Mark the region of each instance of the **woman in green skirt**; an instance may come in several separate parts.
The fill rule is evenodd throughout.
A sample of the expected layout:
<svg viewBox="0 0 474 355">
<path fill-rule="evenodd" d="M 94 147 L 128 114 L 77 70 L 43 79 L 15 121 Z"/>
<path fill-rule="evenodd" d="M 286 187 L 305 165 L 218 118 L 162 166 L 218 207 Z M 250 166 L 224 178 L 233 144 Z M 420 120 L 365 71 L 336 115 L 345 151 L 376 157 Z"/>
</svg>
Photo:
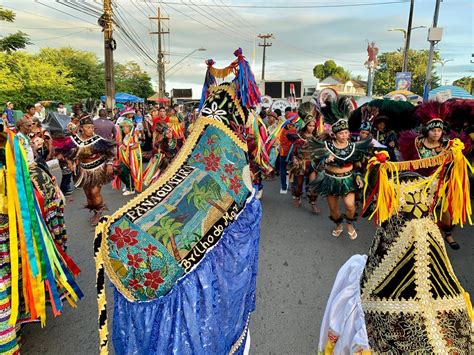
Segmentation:
<svg viewBox="0 0 474 355">
<path fill-rule="evenodd" d="M 355 191 L 363 187 L 363 180 L 360 172 L 355 171 L 355 164 L 363 159 L 370 146 L 371 140 L 366 140 L 358 142 L 351 142 L 348 121 L 352 107 L 350 99 L 346 97 L 342 97 L 335 101 L 327 101 L 321 109 L 325 122 L 331 124 L 332 133 L 326 140 L 314 139 L 311 143 L 314 159 L 320 161 L 323 170 L 312 184 L 317 194 L 321 196 L 327 196 L 328 205 L 330 210 L 330 219 L 337 225 L 331 234 L 335 237 L 340 236 L 344 229 L 343 223 L 345 219 L 349 238 L 353 240 L 357 238 L 357 233 L 354 227 L 354 223 L 356 214 Z M 344 201 L 345 210 L 344 214 L 340 214 L 339 205 L 340 198 Z"/>
</svg>

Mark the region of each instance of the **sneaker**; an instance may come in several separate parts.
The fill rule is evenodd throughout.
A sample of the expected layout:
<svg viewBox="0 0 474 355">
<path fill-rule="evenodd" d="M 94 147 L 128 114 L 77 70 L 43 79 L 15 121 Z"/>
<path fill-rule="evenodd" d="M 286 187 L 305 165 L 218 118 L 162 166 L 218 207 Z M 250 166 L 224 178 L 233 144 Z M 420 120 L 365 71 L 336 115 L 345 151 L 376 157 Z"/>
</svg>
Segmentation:
<svg viewBox="0 0 474 355">
<path fill-rule="evenodd" d="M 125 190 L 122 195 L 125 196 L 131 195 L 135 193 L 135 190 Z"/>
<path fill-rule="evenodd" d="M 287 194 L 288 190 L 286 189 L 280 189 L 280 194 Z"/>
<path fill-rule="evenodd" d="M 128 188 L 124 187 L 120 190 L 123 192 L 127 191 L 127 189 Z"/>
<path fill-rule="evenodd" d="M 262 198 L 263 194 L 263 190 L 264 189 L 260 190 L 256 193 L 256 199 L 260 199 L 259 200 Z"/>
</svg>

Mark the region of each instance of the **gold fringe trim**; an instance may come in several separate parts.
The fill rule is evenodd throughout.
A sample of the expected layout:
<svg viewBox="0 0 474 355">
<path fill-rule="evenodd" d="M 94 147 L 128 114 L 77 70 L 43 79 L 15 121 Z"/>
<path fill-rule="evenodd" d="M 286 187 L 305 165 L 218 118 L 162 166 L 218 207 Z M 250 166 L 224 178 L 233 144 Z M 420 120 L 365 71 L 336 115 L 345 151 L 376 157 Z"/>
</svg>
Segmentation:
<svg viewBox="0 0 474 355">
<path fill-rule="evenodd" d="M 453 156 L 452 151 L 446 151 L 436 156 L 421 159 L 398 162 L 391 162 L 394 164 L 398 171 L 405 171 L 422 169 L 436 167 L 442 165 L 444 162 L 453 160 Z"/>
<path fill-rule="evenodd" d="M 213 67 L 211 67 L 209 68 L 210 72 L 214 77 L 223 78 L 224 78 L 235 72 L 236 70 L 237 63 L 235 62 L 233 62 L 227 67 L 221 69 Z"/>
</svg>

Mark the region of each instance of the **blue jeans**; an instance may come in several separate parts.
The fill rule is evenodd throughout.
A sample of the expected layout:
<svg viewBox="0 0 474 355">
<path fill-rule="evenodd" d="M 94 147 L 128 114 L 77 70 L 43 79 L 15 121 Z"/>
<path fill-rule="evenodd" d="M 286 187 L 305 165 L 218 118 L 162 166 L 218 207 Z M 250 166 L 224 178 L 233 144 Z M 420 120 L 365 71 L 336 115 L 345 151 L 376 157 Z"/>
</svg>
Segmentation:
<svg viewBox="0 0 474 355">
<path fill-rule="evenodd" d="M 287 183 L 286 178 L 287 180 L 287 157 L 285 156 L 281 156 L 279 157 L 280 163 L 280 173 L 281 189 L 286 190 L 288 189 Z"/>
<path fill-rule="evenodd" d="M 71 185 L 72 177 L 72 173 L 67 173 L 69 174 L 63 174 L 62 177 L 60 185 L 60 190 L 65 194 L 73 191 L 73 187 Z"/>
</svg>

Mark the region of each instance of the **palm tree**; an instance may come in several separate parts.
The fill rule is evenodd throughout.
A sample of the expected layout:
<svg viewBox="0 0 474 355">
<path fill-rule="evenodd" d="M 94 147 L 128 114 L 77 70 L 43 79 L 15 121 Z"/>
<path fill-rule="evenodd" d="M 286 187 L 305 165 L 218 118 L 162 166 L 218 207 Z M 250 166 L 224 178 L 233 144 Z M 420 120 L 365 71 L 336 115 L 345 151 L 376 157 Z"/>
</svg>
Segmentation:
<svg viewBox="0 0 474 355">
<path fill-rule="evenodd" d="M 203 186 L 201 188 L 197 182 L 193 182 L 192 190 L 187 194 L 187 200 L 189 204 L 192 200 L 195 207 L 199 210 L 206 210 L 206 202 L 217 209 L 222 213 L 225 213 L 225 210 L 214 201 L 221 199 L 221 190 L 219 184 L 214 180 L 210 180 Z"/>
<path fill-rule="evenodd" d="M 166 216 L 160 219 L 159 226 L 154 226 L 149 229 L 148 233 L 155 235 L 155 238 L 159 240 L 163 245 L 167 246 L 169 242 L 171 246 L 172 251 L 176 260 L 180 262 L 181 258 L 178 250 L 174 236 L 181 232 L 181 228 L 184 224 L 175 220 L 176 219 Z"/>
</svg>

